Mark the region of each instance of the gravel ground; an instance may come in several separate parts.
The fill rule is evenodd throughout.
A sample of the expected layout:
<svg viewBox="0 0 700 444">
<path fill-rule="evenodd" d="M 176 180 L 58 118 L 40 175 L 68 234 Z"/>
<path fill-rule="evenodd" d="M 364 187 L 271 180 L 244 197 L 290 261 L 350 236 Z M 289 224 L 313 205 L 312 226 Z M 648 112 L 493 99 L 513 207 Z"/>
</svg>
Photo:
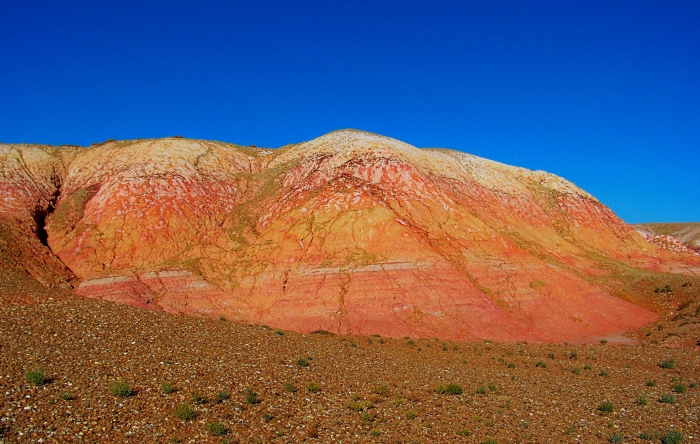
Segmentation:
<svg viewBox="0 0 700 444">
<path fill-rule="evenodd" d="M 685 442 L 700 442 L 700 357 L 697 347 L 671 348 L 661 345 L 575 345 L 465 343 L 316 334 L 304 335 L 255 326 L 155 312 L 58 293 L 54 298 L 38 303 L 9 303 L 0 308 L 0 420 L 3 442 L 238 442 L 242 443 L 353 442 L 427 443 L 432 442 L 530 442 L 607 442 L 616 433 L 627 442 L 647 442 L 638 436 L 645 431 L 660 436 L 670 430 L 681 430 Z M 110 393 L 110 385 L 120 379 L 132 385 L 134 394 L 122 398 Z M 50 381 L 42 386 L 26 381 L 25 371 L 40 367 Z M 173 412 L 183 402 L 195 409 L 194 419 L 179 420 Z M 439 394 L 435 387 L 452 382 L 463 386 L 463 394 Z M 673 404 L 659 402 L 666 392 L 676 397 Z M 172 382 L 173 393 L 162 393 L 161 384 Z M 611 412 L 599 411 L 605 401 L 614 404 Z M 685 385 L 685 393 L 673 392 L 676 382 Z M 214 436 L 215 428 L 212 423 L 222 426 L 224 436 Z M 660 363 L 673 360 L 673 368 L 661 368 Z"/>
</svg>

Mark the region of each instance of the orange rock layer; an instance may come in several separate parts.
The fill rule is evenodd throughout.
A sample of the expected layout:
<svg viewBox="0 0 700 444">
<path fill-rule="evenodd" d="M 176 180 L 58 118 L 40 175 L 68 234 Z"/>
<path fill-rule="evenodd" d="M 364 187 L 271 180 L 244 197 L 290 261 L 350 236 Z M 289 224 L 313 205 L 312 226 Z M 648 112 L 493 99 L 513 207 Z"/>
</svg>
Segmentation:
<svg viewBox="0 0 700 444">
<path fill-rule="evenodd" d="M 616 270 L 629 267 L 700 275 L 700 260 L 690 255 L 674 255 L 649 243 L 593 197 L 563 179 L 547 173 L 512 167 L 454 151 L 416 148 L 393 139 L 357 131 L 338 131 L 305 143 L 269 150 L 199 140 L 167 139 L 107 143 L 85 149 L 44 150 L 43 165 L 53 165 L 54 180 L 31 170 L 25 180 L 5 180 L 3 191 L 15 197 L 2 205 L 1 216 L 20 215 L 37 202 L 56 208 L 47 218 L 46 232 L 51 250 L 80 280 L 77 293 L 170 312 L 219 317 L 305 332 L 320 330 L 343 333 L 473 340 L 483 338 L 502 341 L 585 342 L 617 334 L 656 320 L 656 314 L 614 296 L 598 283 Z M 37 147 L 3 146 L 5 150 L 25 153 Z"/>
</svg>

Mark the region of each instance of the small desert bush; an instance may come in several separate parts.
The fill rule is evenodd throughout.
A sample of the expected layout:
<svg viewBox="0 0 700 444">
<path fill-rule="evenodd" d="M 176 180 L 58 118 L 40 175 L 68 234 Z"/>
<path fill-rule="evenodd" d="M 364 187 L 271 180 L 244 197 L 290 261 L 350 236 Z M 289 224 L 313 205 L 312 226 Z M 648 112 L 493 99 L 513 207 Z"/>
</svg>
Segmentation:
<svg viewBox="0 0 700 444">
<path fill-rule="evenodd" d="M 541 368 L 545 368 L 547 367 L 546 363 L 542 361 L 538 361 L 535 365 L 536 367 Z"/>
<path fill-rule="evenodd" d="M 670 359 L 670 360 L 665 361 L 660 364 L 660 367 L 666 369 L 671 369 L 673 368 L 675 364 L 675 360 L 674 359 Z"/>
<path fill-rule="evenodd" d="M 602 370 L 599 374 L 599 376 L 604 377 L 608 377 L 609 375 L 607 371 L 606 370 Z"/>
<path fill-rule="evenodd" d="M 284 334 L 284 332 L 283 331 L 278 329 L 279 330 L 275 330 L 275 334 L 278 335 L 283 336 Z"/>
<path fill-rule="evenodd" d="M 458 434 L 456 435 L 467 437 L 465 436 L 469 436 L 471 433 L 471 431 L 470 430 L 465 428 L 466 429 L 462 429 L 456 432 Z"/>
<path fill-rule="evenodd" d="M 604 402 L 599 405 L 598 410 L 605 413 L 613 412 L 614 410 L 614 404 L 611 402 Z"/>
<path fill-rule="evenodd" d="M 644 431 L 639 434 L 639 438 L 643 440 L 655 440 L 659 438 L 659 433 L 655 431 L 644 430 Z"/>
<path fill-rule="evenodd" d="M 184 421 L 189 421 L 194 419 L 196 415 L 195 411 L 189 404 L 183 403 L 178 405 L 175 409 L 173 413 L 175 417 Z"/>
<path fill-rule="evenodd" d="M 591 370 L 592 368 L 593 367 L 589 364 L 585 364 L 584 366 L 584 370 Z"/>
<path fill-rule="evenodd" d="M 247 404 L 256 405 L 254 404 L 259 404 L 261 402 L 258 396 L 253 390 L 249 388 L 249 389 L 246 390 L 245 401 Z"/>
<path fill-rule="evenodd" d="M 581 373 L 581 372 L 580 368 L 576 367 L 571 371 L 576 375 L 580 375 Z"/>
<path fill-rule="evenodd" d="M 609 442 L 613 444 L 621 444 L 623 441 L 623 436 L 617 433 L 613 433 L 609 438 Z"/>
<path fill-rule="evenodd" d="M 662 403 L 672 404 L 675 403 L 676 399 L 674 396 L 669 393 L 665 393 L 660 397 L 659 401 Z"/>
<path fill-rule="evenodd" d="M 601 339 L 600 342 L 600 343 L 604 345 L 609 341 L 606 339 Z"/>
<path fill-rule="evenodd" d="M 481 440 L 481 444 L 498 444 L 498 442 L 496 439 L 492 438 L 485 438 L 482 442 Z"/>
<path fill-rule="evenodd" d="M 416 417 L 416 416 L 415 412 L 411 411 L 409 411 L 406 415 L 406 419 L 411 420 L 415 419 Z"/>
<path fill-rule="evenodd" d="M 166 382 L 161 383 L 160 389 L 161 387 L 161 392 L 165 394 L 171 394 L 174 390 L 172 382 L 170 382 L 166 381 Z"/>
<path fill-rule="evenodd" d="M 507 364 L 507 367 L 511 369 L 515 369 L 516 367 L 515 363 L 511 362 Z"/>
<path fill-rule="evenodd" d="M 205 396 L 203 396 L 200 392 L 194 391 L 191 394 L 191 401 L 192 403 L 197 405 L 206 404 L 208 400 Z"/>
<path fill-rule="evenodd" d="M 296 365 L 302 367 L 306 367 L 309 365 L 307 360 L 303 358 L 299 358 L 296 362 Z"/>
<path fill-rule="evenodd" d="M 226 435 L 227 433 L 227 428 L 222 424 L 218 422 L 211 422 L 207 424 L 207 430 L 214 436 L 220 437 Z"/>
<path fill-rule="evenodd" d="M 386 395 L 388 392 L 388 386 L 384 384 L 379 384 L 375 386 L 374 385 L 373 391 L 375 394 L 380 395 Z"/>
<path fill-rule="evenodd" d="M 371 423 L 376 418 L 376 414 L 372 413 L 373 412 L 365 411 L 361 416 L 361 420 L 366 423 Z"/>
<path fill-rule="evenodd" d="M 44 369 L 40 367 L 33 367 L 33 368 L 26 370 L 24 374 L 24 379 L 28 382 L 37 386 L 48 384 L 50 381 L 46 375 Z"/>
<path fill-rule="evenodd" d="M 112 383 L 109 388 L 110 393 L 116 396 L 125 398 L 131 396 L 135 393 L 131 384 L 123 380 L 117 380 Z"/>
<path fill-rule="evenodd" d="M 370 431 L 370 435 L 374 437 L 378 437 L 380 434 L 379 430 L 377 429 L 371 429 Z"/>
<path fill-rule="evenodd" d="M 672 385 L 672 390 L 675 392 L 680 394 L 688 392 L 686 386 L 680 383 L 677 383 Z"/>
<path fill-rule="evenodd" d="M 285 382 L 283 386 L 286 392 L 294 392 L 297 390 L 293 383 L 291 382 Z"/>
<path fill-rule="evenodd" d="M 656 384 L 656 382 L 652 380 L 647 380 L 646 382 L 646 386 L 650 387 L 654 387 Z"/>
<path fill-rule="evenodd" d="M 217 400 L 220 402 L 222 402 L 229 399 L 230 398 L 230 394 L 228 392 L 224 391 L 221 391 L 217 393 Z"/>
<path fill-rule="evenodd" d="M 361 404 L 360 403 L 355 401 L 352 401 L 347 404 L 348 409 L 349 409 L 356 412 L 360 412 L 363 409 Z"/>
<path fill-rule="evenodd" d="M 483 386 L 479 386 L 476 390 L 476 393 L 479 394 L 486 394 L 487 392 L 487 387 L 482 385 Z"/>
<path fill-rule="evenodd" d="M 319 385 L 313 382 L 311 382 L 306 385 L 306 390 L 311 393 L 316 393 L 320 392 L 321 388 Z"/>
<path fill-rule="evenodd" d="M 578 354 L 575 352 L 571 352 L 569 356 L 569 358 L 573 360 L 577 360 L 578 358 Z"/>
<path fill-rule="evenodd" d="M 637 400 L 637 403 L 642 406 L 644 406 L 648 404 L 648 399 L 644 396 L 639 396 Z"/>
<path fill-rule="evenodd" d="M 456 383 L 447 383 L 449 384 L 437 386 L 435 390 L 437 394 L 442 394 L 460 395 L 463 393 L 463 389 L 461 385 Z"/>
<path fill-rule="evenodd" d="M 666 432 L 666 433 L 662 438 L 662 443 L 665 444 L 676 444 L 681 443 L 684 437 L 683 434 L 679 431 L 675 430 L 673 430 Z"/>
<path fill-rule="evenodd" d="M 75 399 L 75 397 L 69 392 L 64 392 L 59 394 L 59 398 L 65 401 L 67 401 Z"/>
</svg>

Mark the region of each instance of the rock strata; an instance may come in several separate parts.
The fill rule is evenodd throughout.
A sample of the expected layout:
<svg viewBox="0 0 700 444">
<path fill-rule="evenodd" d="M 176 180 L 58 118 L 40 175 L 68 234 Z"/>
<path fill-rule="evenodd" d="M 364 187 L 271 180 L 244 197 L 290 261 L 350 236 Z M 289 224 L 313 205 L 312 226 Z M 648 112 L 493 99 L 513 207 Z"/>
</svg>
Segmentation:
<svg viewBox="0 0 700 444">
<path fill-rule="evenodd" d="M 630 267 L 656 272 L 700 274 L 700 260 L 693 254 L 674 254 L 650 243 L 587 192 L 552 174 L 504 165 L 456 151 L 417 148 L 390 138 L 344 129 L 307 142 L 271 150 L 207 141 L 175 138 L 110 142 L 84 149 L 2 145 L 2 149 L 18 158 L 36 158 L 34 167 L 4 163 L 3 200 L 0 216 L 44 233 L 49 250 L 78 277 L 77 293 L 90 297 L 117 301 L 150 309 L 263 324 L 304 332 L 323 330 L 345 334 L 379 334 L 391 337 L 434 337 L 461 340 L 484 338 L 501 341 L 592 342 L 654 321 L 658 316 L 632 297 L 617 297 L 615 278 Z M 36 206 L 46 208 L 45 228 L 28 215 Z"/>
</svg>

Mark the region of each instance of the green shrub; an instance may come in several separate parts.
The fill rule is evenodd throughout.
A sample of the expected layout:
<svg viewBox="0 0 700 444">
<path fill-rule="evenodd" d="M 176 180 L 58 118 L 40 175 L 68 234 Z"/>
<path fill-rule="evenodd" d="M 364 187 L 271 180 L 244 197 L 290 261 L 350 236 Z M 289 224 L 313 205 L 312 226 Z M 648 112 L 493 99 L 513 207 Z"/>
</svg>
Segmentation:
<svg viewBox="0 0 700 444">
<path fill-rule="evenodd" d="M 316 393 L 320 392 L 321 388 L 319 385 L 313 382 L 311 382 L 306 385 L 306 390 L 311 393 Z"/>
<path fill-rule="evenodd" d="M 548 356 L 549 359 L 555 359 L 555 355 L 553 353 L 549 353 Z"/>
<path fill-rule="evenodd" d="M 680 443 L 683 439 L 684 438 L 683 434 L 679 431 L 675 430 L 671 430 L 666 433 L 662 438 L 662 443 L 665 444 L 676 444 Z"/>
<path fill-rule="evenodd" d="M 226 435 L 228 431 L 226 427 L 222 424 L 218 422 L 211 422 L 207 424 L 207 430 L 214 436 L 220 437 Z"/>
<path fill-rule="evenodd" d="M 230 399 L 230 395 L 229 393 L 225 391 L 222 391 L 217 393 L 217 400 L 220 402 Z"/>
<path fill-rule="evenodd" d="M 189 404 L 183 403 L 177 406 L 174 411 L 174 415 L 175 417 L 184 421 L 188 421 L 193 420 L 196 416 L 196 412 Z"/>
<path fill-rule="evenodd" d="M 498 442 L 496 439 L 490 438 L 486 438 L 480 443 L 483 444 L 498 444 Z"/>
<path fill-rule="evenodd" d="M 299 358 L 296 362 L 296 365 L 302 367 L 306 367 L 309 365 L 307 360 L 303 358 Z"/>
<path fill-rule="evenodd" d="M 601 339 L 600 342 L 600 343 L 604 345 L 609 341 L 606 339 Z"/>
<path fill-rule="evenodd" d="M 654 387 L 656 384 L 656 382 L 652 380 L 647 380 L 646 382 L 646 386 L 650 387 Z"/>
<path fill-rule="evenodd" d="M 665 361 L 660 364 L 660 367 L 666 369 L 671 369 L 674 367 L 675 363 L 674 359 L 670 359 L 670 360 Z"/>
<path fill-rule="evenodd" d="M 258 396 L 253 390 L 249 388 L 249 389 L 246 390 L 245 402 L 252 405 L 259 404 L 261 401 Z"/>
<path fill-rule="evenodd" d="M 125 398 L 131 396 L 135 393 L 131 384 L 123 380 L 117 380 L 112 383 L 109 388 L 110 393 L 116 396 Z"/>
<path fill-rule="evenodd" d="M 361 420 L 366 423 L 370 423 L 376 418 L 376 414 L 366 411 L 361 416 Z"/>
<path fill-rule="evenodd" d="M 541 368 L 545 368 L 547 367 L 546 363 L 542 361 L 538 361 L 535 365 L 536 367 Z"/>
<path fill-rule="evenodd" d="M 171 382 L 167 382 L 168 381 L 161 383 L 160 389 L 161 387 L 161 392 L 165 394 L 171 394 L 174 390 L 173 385 Z"/>
<path fill-rule="evenodd" d="M 515 369 L 516 367 L 515 363 L 511 362 L 507 364 L 507 367 L 511 369 Z"/>
<path fill-rule="evenodd" d="M 589 364 L 585 364 L 584 366 L 584 370 L 591 370 L 592 368 L 593 367 Z"/>
<path fill-rule="evenodd" d="M 371 429 L 370 431 L 370 435 L 374 437 L 376 437 L 380 435 L 380 434 L 379 430 L 375 429 Z"/>
<path fill-rule="evenodd" d="M 623 441 L 623 436 L 619 434 L 615 433 L 613 433 L 609 438 L 609 442 L 613 444 L 621 444 Z"/>
<path fill-rule="evenodd" d="M 279 330 L 275 330 L 275 334 L 278 335 L 283 336 L 284 334 L 284 332 L 283 331 L 278 329 Z"/>
<path fill-rule="evenodd" d="M 637 400 L 637 403 L 642 406 L 644 406 L 648 404 L 648 399 L 644 396 L 639 396 Z"/>
<path fill-rule="evenodd" d="M 41 386 L 49 383 L 50 382 L 49 378 L 45 374 L 45 372 L 43 368 L 37 366 L 30 369 L 26 370 L 24 374 L 24 379 L 28 382 L 37 386 Z"/>
<path fill-rule="evenodd" d="M 476 390 L 476 393 L 479 394 L 486 394 L 487 390 L 487 387 L 482 385 L 483 386 L 479 386 Z"/>
<path fill-rule="evenodd" d="M 388 392 L 388 386 L 384 384 L 379 384 L 375 386 L 374 385 L 373 391 L 375 394 L 382 395 L 386 395 Z"/>
<path fill-rule="evenodd" d="M 644 430 L 644 431 L 639 434 L 639 438 L 643 440 L 655 440 L 659 438 L 659 433 L 655 431 Z"/>
<path fill-rule="evenodd" d="M 598 410 L 605 413 L 613 412 L 614 410 L 614 404 L 611 402 L 604 402 L 599 405 Z"/>
<path fill-rule="evenodd" d="M 695 388 L 697 387 L 697 383 L 695 382 L 691 382 L 689 385 L 690 388 Z"/>
<path fill-rule="evenodd" d="M 573 369 L 573 373 L 576 375 L 580 375 L 581 373 L 581 372 L 580 368 L 576 367 Z"/>
<path fill-rule="evenodd" d="M 356 412 L 361 412 L 359 411 L 363 410 L 362 405 L 358 402 L 354 401 L 352 401 L 347 404 L 348 409 L 349 409 Z"/>
<path fill-rule="evenodd" d="M 456 432 L 458 434 L 456 435 L 467 437 L 465 436 L 469 436 L 471 433 L 471 431 L 470 430 L 465 428 L 466 429 L 462 429 Z"/>
<path fill-rule="evenodd" d="M 416 417 L 416 416 L 415 412 L 411 411 L 409 411 L 406 415 L 406 419 L 411 420 L 415 419 Z"/>
<path fill-rule="evenodd" d="M 606 370 L 602 370 L 599 374 L 599 376 L 604 377 L 608 377 L 609 375 L 607 371 Z"/>
<path fill-rule="evenodd" d="M 571 352 L 569 356 L 569 358 L 573 360 L 577 360 L 578 358 L 578 354 L 575 352 Z"/>
<path fill-rule="evenodd" d="M 297 390 L 293 383 L 291 382 L 285 382 L 283 386 L 284 386 L 285 391 L 290 392 L 294 392 Z"/>
<path fill-rule="evenodd" d="M 659 401 L 662 403 L 672 404 L 675 403 L 676 399 L 674 396 L 668 393 L 665 393 L 660 397 Z"/>
<path fill-rule="evenodd" d="M 200 393 L 194 390 L 191 394 L 191 402 L 197 405 L 201 405 L 207 403 L 208 399 Z"/>
<path fill-rule="evenodd" d="M 680 383 L 677 383 L 672 385 L 672 390 L 675 392 L 680 394 L 688 392 L 686 386 Z"/>
<path fill-rule="evenodd" d="M 64 392 L 59 394 L 59 398 L 65 401 L 67 401 L 75 399 L 75 397 L 69 392 Z"/>
<path fill-rule="evenodd" d="M 463 389 L 461 385 L 456 383 L 447 383 L 449 384 L 437 386 L 435 390 L 438 394 L 443 394 L 460 395 L 463 393 Z"/>
</svg>

